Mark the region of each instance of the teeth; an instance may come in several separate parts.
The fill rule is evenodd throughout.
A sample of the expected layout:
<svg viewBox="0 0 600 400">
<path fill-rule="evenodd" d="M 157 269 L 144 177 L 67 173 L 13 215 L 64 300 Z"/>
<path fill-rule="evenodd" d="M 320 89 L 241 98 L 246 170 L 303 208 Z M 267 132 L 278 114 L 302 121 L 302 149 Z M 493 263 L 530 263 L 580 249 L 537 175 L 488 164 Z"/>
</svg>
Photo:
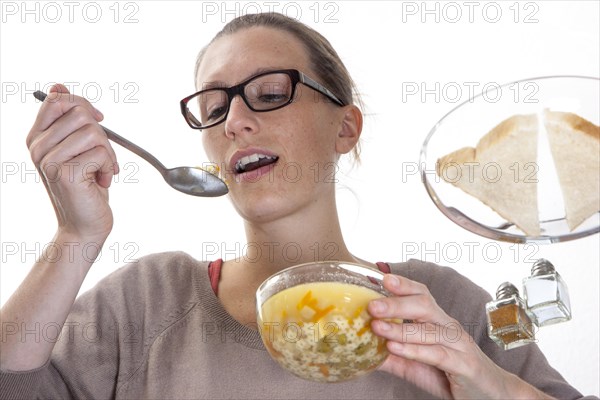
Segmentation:
<svg viewBox="0 0 600 400">
<path fill-rule="evenodd" d="M 236 162 L 235 166 L 235 170 L 238 172 L 243 172 L 248 164 L 255 162 L 257 162 L 261 159 L 275 159 L 278 157 L 274 156 L 270 156 L 262 154 L 257 153 L 246 156 L 245 156 L 241 158 Z"/>
</svg>

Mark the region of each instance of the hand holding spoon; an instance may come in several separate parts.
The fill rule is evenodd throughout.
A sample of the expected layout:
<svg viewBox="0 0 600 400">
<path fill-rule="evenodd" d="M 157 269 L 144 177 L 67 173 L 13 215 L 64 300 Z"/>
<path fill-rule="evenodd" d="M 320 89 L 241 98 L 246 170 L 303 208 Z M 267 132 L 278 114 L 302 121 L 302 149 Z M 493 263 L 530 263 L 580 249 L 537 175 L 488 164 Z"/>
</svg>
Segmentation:
<svg viewBox="0 0 600 400">
<path fill-rule="evenodd" d="M 148 152 L 140 147 L 109 129 L 101 125 L 106 134 L 109 139 L 136 154 L 147 161 L 159 171 L 167 183 L 172 187 L 177 190 L 190 195 L 205 197 L 216 197 L 224 195 L 228 193 L 228 188 L 224 181 L 213 174 L 197 167 L 186 167 L 166 168 L 158 159 Z M 40 91 L 36 91 L 33 95 L 37 99 L 43 102 L 47 95 Z"/>
</svg>

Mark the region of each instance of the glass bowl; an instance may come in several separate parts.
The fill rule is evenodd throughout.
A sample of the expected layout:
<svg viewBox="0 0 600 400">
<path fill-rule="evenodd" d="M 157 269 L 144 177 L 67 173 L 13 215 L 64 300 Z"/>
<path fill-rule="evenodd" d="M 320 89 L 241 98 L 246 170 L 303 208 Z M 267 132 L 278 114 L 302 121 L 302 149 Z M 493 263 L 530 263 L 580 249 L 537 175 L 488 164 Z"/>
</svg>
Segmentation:
<svg viewBox="0 0 600 400">
<path fill-rule="evenodd" d="M 297 376 L 308 380 L 322 382 L 340 382 L 364 375 L 376 369 L 388 355 L 385 340 L 375 335 L 370 328 L 371 318 L 367 311 L 369 300 L 389 296 L 382 283 L 384 274 L 377 270 L 357 264 L 341 262 L 316 262 L 294 266 L 283 270 L 264 281 L 257 291 L 257 318 L 259 330 L 264 344 L 272 358 L 284 368 Z"/>
<path fill-rule="evenodd" d="M 482 92 L 454 108 L 441 119 L 430 131 L 422 146 L 420 158 L 421 177 L 428 194 L 440 211 L 451 220 L 463 228 L 484 237 L 505 242 L 548 244 L 586 237 L 600 231 L 600 213 L 595 213 L 572 231 L 567 224 L 560 186 L 548 148 L 544 153 L 538 142 L 538 161 L 529 165 L 516 165 L 501 173 L 535 179 L 537 183 L 540 235 L 529 236 L 474 197 L 440 178 L 435 171 L 438 159 L 462 147 L 475 147 L 480 138 L 505 119 L 517 114 L 536 114 L 541 117 L 545 109 L 574 113 L 598 126 L 600 118 L 600 78 L 576 76 L 551 76 L 521 80 L 504 85 L 488 84 Z M 544 135 L 539 134 L 539 141 L 546 140 Z"/>
</svg>

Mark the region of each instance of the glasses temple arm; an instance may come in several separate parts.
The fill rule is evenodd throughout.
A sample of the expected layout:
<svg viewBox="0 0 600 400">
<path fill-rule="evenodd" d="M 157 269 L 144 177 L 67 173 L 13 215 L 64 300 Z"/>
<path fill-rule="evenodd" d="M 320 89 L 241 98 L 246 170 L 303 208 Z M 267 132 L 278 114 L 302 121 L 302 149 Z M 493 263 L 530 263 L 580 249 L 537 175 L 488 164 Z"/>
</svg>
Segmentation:
<svg viewBox="0 0 600 400">
<path fill-rule="evenodd" d="M 305 84 L 314 89 L 325 95 L 338 104 L 338 105 L 343 106 L 345 105 L 338 97 L 325 87 L 304 74 L 300 74 L 300 81 Z"/>
</svg>

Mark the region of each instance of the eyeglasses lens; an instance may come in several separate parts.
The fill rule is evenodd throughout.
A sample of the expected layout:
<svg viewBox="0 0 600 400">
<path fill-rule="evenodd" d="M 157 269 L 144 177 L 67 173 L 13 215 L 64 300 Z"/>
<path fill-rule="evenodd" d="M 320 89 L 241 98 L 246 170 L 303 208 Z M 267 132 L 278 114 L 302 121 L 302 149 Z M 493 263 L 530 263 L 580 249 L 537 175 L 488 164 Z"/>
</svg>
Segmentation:
<svg viewBox="0 0 600 400">
<path fill-rule="evenodd" d="M 259 76 L 243 85 L 243 95 L 248 106 L 254 111 L 267 111 L 279 108 L 290 103 L 293 93 L 293 88 L 292 81 L 289 75 L 285 73 L 273 73 Z M 208 89 L 200 93 L 188 102 L 188 110 L 192 117 L 196 119 L 203 126 L 215 124 L 219 122 L 225 118 L 230 104 L 229 95 L 225 89 Z"/>
</svg>

